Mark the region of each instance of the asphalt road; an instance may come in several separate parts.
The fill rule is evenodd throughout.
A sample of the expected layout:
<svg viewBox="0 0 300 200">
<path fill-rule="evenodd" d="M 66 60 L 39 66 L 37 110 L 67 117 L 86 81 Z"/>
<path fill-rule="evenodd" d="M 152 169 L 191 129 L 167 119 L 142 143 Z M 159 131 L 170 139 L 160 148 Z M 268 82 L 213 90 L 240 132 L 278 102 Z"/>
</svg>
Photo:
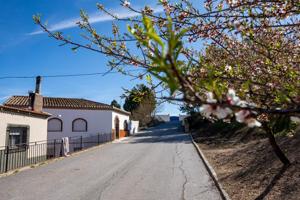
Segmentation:
<svg viewBox="0 0 300 200">
<path fill-rule="evenodd" d="M 221 199 L 220 195 L 204 166 L 190 140 L 189 136 L 178 131 L 177 125 L 173 123 L 165 124 L 133 137 L 95 148 L 37 168 L 21 172 L 15 175 L 0 178 L 0 200 L 95 200 L 99 199 L 104 200 L 193 200 L 216 200 Z"/>
</svg>

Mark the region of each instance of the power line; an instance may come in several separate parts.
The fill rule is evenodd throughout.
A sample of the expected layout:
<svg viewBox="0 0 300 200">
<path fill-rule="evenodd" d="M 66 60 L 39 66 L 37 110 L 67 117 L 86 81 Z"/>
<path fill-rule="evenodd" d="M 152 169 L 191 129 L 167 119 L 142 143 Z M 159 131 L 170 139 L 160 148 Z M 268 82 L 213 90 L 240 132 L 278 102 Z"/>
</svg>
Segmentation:
<svg viewBox="0 0 300 200">
<path fill-rule="evenodd" d="M 106 71 L 108 72 L 103 72 L 89 73 L 71 74 L 66 74 L 48 75 L 40 75 L 41 77 L 46 78 L 54 78 L 71 77 L 78 77 L 89 76 L 104 75 L 112 73 L 119 73 L 121 72 L 113 71 Z M 38 76 L 3 76 L 1 77 L 0 78 L 1 80 L 6 79 L 33 79 L 37 77 Z M 130 72 L 137 71 L 139 70 L 129 70 L 126 72 Z"/>
</svg>

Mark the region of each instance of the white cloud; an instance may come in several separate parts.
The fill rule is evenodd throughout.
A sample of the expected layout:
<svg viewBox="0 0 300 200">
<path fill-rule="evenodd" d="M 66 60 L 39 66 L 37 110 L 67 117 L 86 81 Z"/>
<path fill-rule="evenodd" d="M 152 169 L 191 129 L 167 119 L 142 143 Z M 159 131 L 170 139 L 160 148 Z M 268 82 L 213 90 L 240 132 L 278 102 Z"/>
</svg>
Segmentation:
<svg viewBox="0 0 300 200">
<path fill-rule="evenodd" d="M 51 31 L 56 31 L 72 28 L 79 26 L 76 24 L 79 20 L 80 22 L 80 18 L 74 18 L 70 19 L 67 19 L 51 25 L 48 25 L 48 29 Z M 101 14 L 95 13 L 90 16 L 89 19 L 90 24 L 93 24 L 107 21 L 111 21 L 114 19 L 110 16 L 105 14 Z M 121 19 L 139 16 L 141 14 L 133 12 L 123 9 L 121 11 L 115 12 L 117 13 L 116 16 Z M 41 30 L 37 30 L 30 33 L 27 35 L 37 35 L 45 33 Z M 157 7 L 153 9 L 155 13 L 158 13 L 163 11 L 163 7 Z"/>
</svg>

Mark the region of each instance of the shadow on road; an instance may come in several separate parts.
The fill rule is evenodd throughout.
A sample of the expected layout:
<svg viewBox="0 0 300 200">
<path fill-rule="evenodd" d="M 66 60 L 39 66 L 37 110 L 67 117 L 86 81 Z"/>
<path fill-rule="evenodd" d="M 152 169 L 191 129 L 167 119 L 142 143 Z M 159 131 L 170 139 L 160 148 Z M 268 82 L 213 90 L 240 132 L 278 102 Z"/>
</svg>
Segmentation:
<svg viewBox="0 0 300 200">
<path fill-rule="evenodd" d="M 183 133 L 182 128 L 178 122 L 170 122 L 168 123 L 162 124 L 156 127 L 151 128 L 145 131 L 134 136 L 133 140 L 132 140 L 128 143 L 192 143 L 188 134 Z"/>
</svg>

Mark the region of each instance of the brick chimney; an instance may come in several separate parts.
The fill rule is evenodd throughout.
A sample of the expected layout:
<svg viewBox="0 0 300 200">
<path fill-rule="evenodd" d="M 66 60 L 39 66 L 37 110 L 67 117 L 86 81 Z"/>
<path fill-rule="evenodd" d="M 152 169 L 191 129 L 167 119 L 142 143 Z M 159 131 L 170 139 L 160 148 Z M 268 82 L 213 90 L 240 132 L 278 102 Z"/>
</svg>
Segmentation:
<svg viewBox="0 0 300 200">
<path fill-rule="evenodd" d="M 33 92 L 30 92 L 29 94 L 30 106 L 32 110 L 38 112 L 42 112 L 43 106 L 43 96 L 39 93 L 41 93 L 41 84 L 42 78 L 41 76 L 37 76 L 36 79 L 36 86 L 34 94 Z"/>
</svg>

